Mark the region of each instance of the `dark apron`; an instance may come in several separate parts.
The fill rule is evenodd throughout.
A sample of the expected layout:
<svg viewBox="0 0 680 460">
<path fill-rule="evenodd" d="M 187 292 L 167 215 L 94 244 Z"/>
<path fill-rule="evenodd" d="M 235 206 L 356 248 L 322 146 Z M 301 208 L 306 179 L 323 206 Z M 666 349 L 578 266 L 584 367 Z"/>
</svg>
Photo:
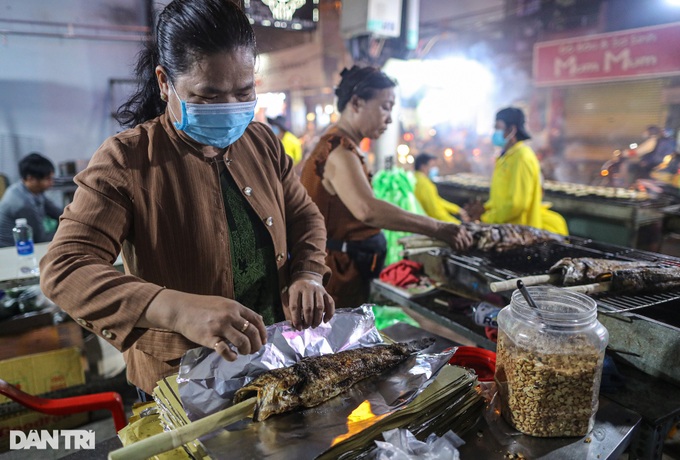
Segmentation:
<svg viewBox="0 0 680 460">
<path fill-rule="evenodd" d="M 383 233 L 379 233 L 371 237 L 361 240 L 343 241 L 328 238 L 326 245 L 328 249 L 341 252 L 347 253 L 354 262 L 363 279 L 368 280 L 378 277 L 383 268 L 386 256 L 387 248 L 387 244 L 386 239 Z"/>
</svg>

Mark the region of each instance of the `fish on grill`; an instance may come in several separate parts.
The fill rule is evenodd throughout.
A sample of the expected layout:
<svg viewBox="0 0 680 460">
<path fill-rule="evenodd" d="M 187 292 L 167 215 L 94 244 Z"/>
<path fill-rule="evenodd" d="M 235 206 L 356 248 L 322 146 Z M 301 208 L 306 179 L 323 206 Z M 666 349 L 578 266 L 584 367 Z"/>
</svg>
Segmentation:
<svg viewBox="0 0 680 460">
<path fill-rule="evenodd" d="M 487 251 L 504 252 L 509 250 L 551 241 L 564 241 L 564 236 L 527 226 L 512 224 L 486 224 L 466 223 L 462 225 L 472 234 L 473 242 L 472 248 L 482 251 Z"/>
<path fill-rule="evenodd" d="M 676 267 L 651 267 L 653 268 L 631 269 L 617 270 L 612 273 L 610 291 L 619 294 L 631 294 L 651 292 L 661 292 L 670 290 L 680 288 L 680 268 Z"/>
<path fill-rule="evenodd" d="M 600 282 L 611 280 L 613 272 L 621 270 L 627 271 L 640 269 L 661 268 L 658 264 L 650 262 L 625 261 L 593 258 L 575 258 L 567 257 L 560 260 L 549 269 L 549 273 L 558 275 L 562 278 L 557 282 L 564 286 L 570 286 Z"/>
<path fill-rule="evenodd" d="M 403 362 L 411 355 L 430 346 L 435 339 L 427 338 L 406 343 L 398 343 L 353 349 L 326 355 L 305 358 L 291 366 L 265 372 L 237 391 L 234 396 L 234 404 L 257 395 L 253 418 L 254 421 L 262 421 L 273 415 L 298 409 L 314 407 L 342 393 L 360 381 L 379 374 Z"/>
</svg>

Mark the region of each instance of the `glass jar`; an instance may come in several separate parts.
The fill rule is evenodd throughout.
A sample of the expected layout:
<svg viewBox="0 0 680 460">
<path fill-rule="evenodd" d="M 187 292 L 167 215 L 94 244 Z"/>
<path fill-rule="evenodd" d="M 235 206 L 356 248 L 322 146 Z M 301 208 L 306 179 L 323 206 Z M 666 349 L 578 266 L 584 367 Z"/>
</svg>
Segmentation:
<svg viewBox="0 0 680 460">
<path fill-rule="evenodd" d="M 518 289 L 513 293 L 510 304 L 500 311 L 497 318 L 498 326 L 497 359 L 495 377 L 501 399 L 503 417 L 515 428 L 525 434 L 542 437 L 584 436 L 592 429 L 598 406 L 599 391 L 605 351 L 608 341 L 608 331 L 597 319 L 597 302 L 585 295 L 554 287 L 528 287 L 528 291 L 539 308 L 530 307 Z"/>
</svg>

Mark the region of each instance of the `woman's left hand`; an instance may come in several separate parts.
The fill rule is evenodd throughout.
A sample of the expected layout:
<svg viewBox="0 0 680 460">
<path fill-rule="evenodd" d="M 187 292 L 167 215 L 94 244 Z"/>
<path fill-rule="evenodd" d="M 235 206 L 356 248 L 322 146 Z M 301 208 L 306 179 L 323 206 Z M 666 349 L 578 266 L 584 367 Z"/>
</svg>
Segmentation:
<svg viewBox="0 0 680 460">
<path fill-rule="evenodd" d="M 299 330 L 311 327 L 317 327 L 322 321 L 327 322 L 331 319 L 335 311 L 335 306 L 333 298 L 328 294 L 323 286 L 321 275 L 310 273 L 301 273 L 296 275 L 287 292 L 288 296 L 288 304 L 291 315 L 291 320 L 294 327 Z"/>
</svg>

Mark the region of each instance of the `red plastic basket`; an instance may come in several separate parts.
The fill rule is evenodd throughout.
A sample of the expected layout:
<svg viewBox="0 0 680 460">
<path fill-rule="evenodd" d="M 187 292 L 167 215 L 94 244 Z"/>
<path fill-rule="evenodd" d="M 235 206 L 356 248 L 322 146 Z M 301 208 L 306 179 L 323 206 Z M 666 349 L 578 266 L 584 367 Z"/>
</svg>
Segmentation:
<svg viewBox="0 0 680 460">
<path fill-rule="evenodd" d="M 486 382 L 493 381 L 496 364 L 496 353 L 482 348 L 466 346 L 459 346 L 450 360 L 449 364 L 473 369 L 476 373 L 479 381 Z"/>
</svg>

